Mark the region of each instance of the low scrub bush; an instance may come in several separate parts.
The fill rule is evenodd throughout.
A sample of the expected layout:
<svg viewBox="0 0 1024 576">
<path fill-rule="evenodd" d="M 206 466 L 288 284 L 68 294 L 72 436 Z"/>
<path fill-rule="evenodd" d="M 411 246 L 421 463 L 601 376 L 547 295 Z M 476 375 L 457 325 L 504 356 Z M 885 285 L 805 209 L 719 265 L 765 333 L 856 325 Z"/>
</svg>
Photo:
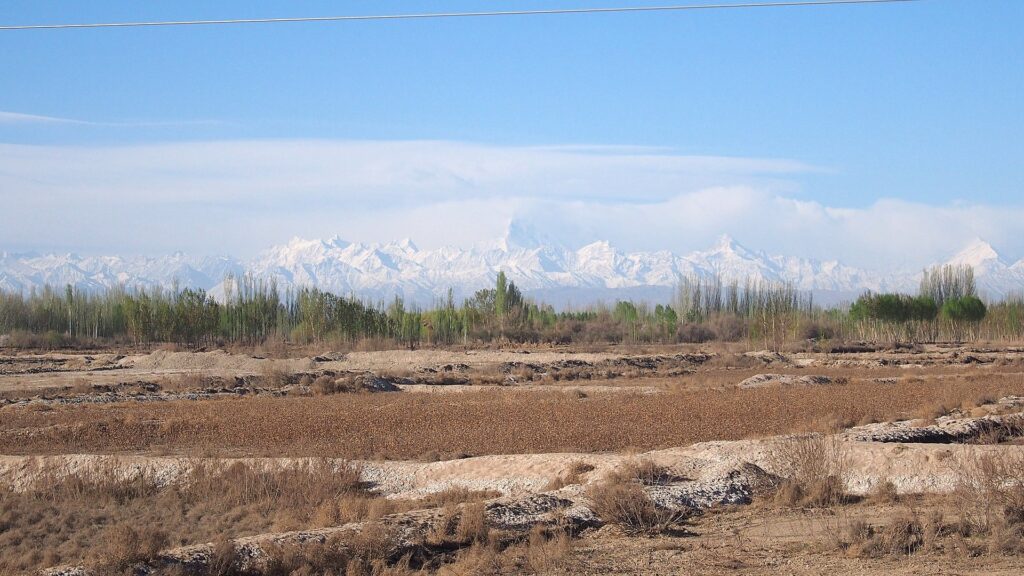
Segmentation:
<svg viewBox="0 0 1024 576">
<path fill-rule="evenodd" d="M 679 326 L 676 333 L 676 337 L 679 342 L 688 343 L 704 343 L 712 341 L 716 339 L 717 335 L 713 329 L 706 325 L 694 323 L 686 323 Z"/>
<path fill-rule="evenodd" d="M 658 464 L 647 458 L 641 458 L 628 461 L 609 474 L 608 478 L 616 482 L 622 483 L 636 481 L 643 485 L 660 485 L 679 479 L 666 467 Z"/>
<path fill-rule="evenodd" d="M 848 526 L 846 547 L 849 554 L 856 556 L 875 558 L 885 556 L 897 556 L 913 554 L 924 546 L 926 533 L 925 526 L 918 516 L 901 510 L 892 516 L 883 526 L 877 528 L 863 521 L 854 521 Z"/>
<path fill-rule="evenodd" d="M 168 534 L 155 527 L 136 528 L 126 524 L 119 524 L 104 531 L 100 545 L 91 548 L 88 554 L 88 563 L 96 575 L 108 575 L 122 574 L 127 570 L 139 564 L 155 560 L 159 552 L 169 544 Z"/>
<path fill-rule="evenodd" d="M 688 511 L 671 509 L 658 506 L 649 496 L 640 482 L 624 480 L 621 476 L 612 475 L 604 481 L 591 486 L 587 493 L 594 513 L 604 521 L 616 524 L 628 534 L 656 534 L 670 531 L 681 525 L 689 515 Z"/>
<path fill-rule="evenodd" d="M 491 533 L 486 516 L 486 507 L 481 503 L 473 503 L 459 506 L 449 505 L 444 507 L 426 537 L 427 544 L 436 547 L 460 547 L 472 544 L 482 544 L 488 541 Z"/>
<path fill-rule="evenodd" d="M 265 363 L 261 373 L 261 383 L 264 387 L 275 388 L 280 388 L 289 384 L 292 379 L 292 373 L 273 361 L 269 361 Z"/>
<path fill-rule="evenodd" d="M 850 502 L 852 498 L 846 491 L 846 455 L 841 442 L 836 437 L 813 434 L 781 439 L 772 446 L 770 457 L 772 469 L 779 479 L 775 488 L 773 500 L 778 506 L 824 508 Z"/>
</svg>

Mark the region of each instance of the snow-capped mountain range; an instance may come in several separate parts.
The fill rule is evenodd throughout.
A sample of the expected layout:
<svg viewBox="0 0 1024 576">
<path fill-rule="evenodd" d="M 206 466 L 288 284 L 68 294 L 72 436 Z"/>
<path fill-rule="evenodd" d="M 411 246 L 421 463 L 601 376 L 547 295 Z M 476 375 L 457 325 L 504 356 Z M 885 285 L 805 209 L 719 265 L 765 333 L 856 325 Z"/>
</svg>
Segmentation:
<svg viewBox="0 0 1024 576">
<path fill-rule="evenodd" d="M 916 292 L 921 271 L 897 275 L 853 268 L 834 261 L 822 261 L 750 251 L 725 235 L 711 248 L 679 256 L 668 251 L 624 252 L 601 240 L 573 250 L 538 236 L 514 221 L 500 240 L 466 249 L 447 247 L 431 250 L 419 250 L 411 240 L 378 244 L 352 243 L 336 237 L 324 240 L 295 239 L 269 249 L 248 262 L 226 257 L 192 257 L 179 253 L 157 258 L 81 257 L 73 254 L 53 255 L 0 253 L 0 290 L 26 291 L 46 285 L 59 287 L 69 284 L 90 290 L 120 286 L 200 287 L 222 297 L 226 275 L 250 274 L 283 287 L 312 286 L 343 295 L 355 294 L 363 298 L 389 300 L 398 294 L 410 302 L 429 303 L 445 295 L 450 287 L 458 299 L 493 285 L 497 272 L 503 270 L 525 293 L 559 306 L 620 298 L 636 298 L 666 302 L 682 278 L 718 275 L 724 279 L 783 281 L 814 293 L 820 302 L 829 303 L 852 299 L 865 290 Z M 1024 289 L 1024 259 L 1010 265 L 987 243 L 978 239 L 944 263 L 972 265 L 981 294 L 993 299 Z"/>
</svg>

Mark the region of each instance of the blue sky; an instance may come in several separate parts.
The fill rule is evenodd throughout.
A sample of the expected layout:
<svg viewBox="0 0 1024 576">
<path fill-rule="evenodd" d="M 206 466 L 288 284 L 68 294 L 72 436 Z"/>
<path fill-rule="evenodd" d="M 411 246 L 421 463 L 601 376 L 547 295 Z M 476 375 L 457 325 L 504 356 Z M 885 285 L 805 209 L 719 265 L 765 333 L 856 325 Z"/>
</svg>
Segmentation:
<svg viewBox="0 0 1024 576">
<path fill-rule="evenodd" d="M 245 193 L 246 162 L 229 162 L 237 172 L 174 159 L 195 143 L 230 143 L 230 153 L 245 158 L 244 143 L 282 143 L 281 155 L 304 153 L 297 142 L 440 141 L 515 153 L 540 147 L 597 146 L 623 166 L 615 189 L 582 185 L 561 206 L 575 213 L 663 202 L 717 187 L 839 211 L 872 211 L 892 200 L 909 209 L 982 210 L 1017 215 L 1024 202 L 1024 65 L 1024 3 L 1017 0 L 928 0 L 909 4 L 660 13 L 202 27 L 0 32 L 0 197 L 15 207 L 0 237 L 0 249 L 248 252 L 294 235 L 375 236 L 371 221 L 401 211 L 403 225 L 458 203 L 470 214 L 489 207 L 465 203 L 489 197 L 497 217 L 461 235 L 411 227 L 420 244 L 463 243 L 485 236 L 502 218 L 546 213 L 552 192 L 533 181 L 476 182 L 459 192 L 430 194 L 396 181 L 384 207 L 353 185 L 329 185 L 344 175 L 327 170 L 321 183 Z M 2 23 L 190 19 L 654 4 L 650 1 L 399 2 L 58 2 L 8 1 L 0 9 Z M 158 178 L 161 189 L 190 188 L 197 194 L 162 203 L 163 215 L 194 231 L 177 242 L 135 233 L 121 237 L 99 216 L 91 228 L 40 195 L 67 193 L 113 203 L 121 221 L 144 218 L 153 208 L 125 200 L 131 190 L 144 195 Z M 759 248 L 794 251 L 803 244 L 771 227 L 674 234 L 669 220 L 649 238 L 632 222 L 607 233 L 628 247 L 685 249 L 725 231 Z M 647 156 L 704 157 L 778 161 L 777 166 L 715 168 L 695 175 L 636 161 L 637 149 Z M 1017 257 L 1024 254 L 1012 226 L 976 219 L 922 259 L 982 233 Z M 50 211 L 63 225 L 37 232 L 15 224 L 39 209 Z M 422 170 L 451 173 L 474 160 L 455 145 L 451 156 Z M 163 163 L 128 166 L 126 156 L 157 147 Z M 225 218 L 258 234 L 244 238 L 213 232 Z M 340 150 L 316 155 L 320 163 L 295 162 L 315 173 L 331 163 Z M 608 217 L 579 227 L 579 241 L 600 233 Z M 95 162 L 92 188 L 75 188 L 86 162 Z M 317 203 L 317 219 L 294 207 L 305 200 Z M 189 224 L 219 210 L 225 212 L 204 225 Z M 587 181 L 588 168 L 561 181 Z M 77 157 L 83 147 L 98 152 L 87 161 Z M 234 185 L 241 190 L 226 199 L 221 191 Z M 74 121 L 46 121 L 17 114 Z M 122 168 L 104 174 L 105 163 Z"/>
</svg>

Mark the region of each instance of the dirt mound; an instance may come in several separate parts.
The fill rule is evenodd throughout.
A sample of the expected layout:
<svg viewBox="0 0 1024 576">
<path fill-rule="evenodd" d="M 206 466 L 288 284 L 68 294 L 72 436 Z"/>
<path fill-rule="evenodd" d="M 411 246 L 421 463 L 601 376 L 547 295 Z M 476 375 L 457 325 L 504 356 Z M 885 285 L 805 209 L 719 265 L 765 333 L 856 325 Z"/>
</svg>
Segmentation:
<svg viewBox="0 0 1024 576">
<path fill-rule="evenodd" d="M 846 436 L 855 441 L 890 443 L 932 443 L 943 444 L 973 442 L 988 437 L 998 442 L 1010 438 L 1020 437 L 1024 431 L 1024 417 L 1019 413 L 1009 415 L 988 415 L 981 417 L 966 417 L 946 416 L 938 418 L 934 424 L 921 426 L 912 421 L 902 421 L 870 424 L 853 428 L 846 432 Z"/>
<path fill-rule="evenodd" d="M 794 386 L 827 385 L 837 382 L 831 377 L 819 375 L 808 375 L 800 376 L 781 374 L 768 374 L 759 374 L 748 378 L 740 382 L 737 386 L 740 388 L 757 388 L 773 386 Z"/>
<path fill-rule="evenodd" d="M 222 350 L 217 350 L 209 352 L 174 352 L 162 350 L 158 350 L 144 356 L 134 356 L 123 359 L 121 363 L 125 366 L 138 369 L 161 370 L 234 370 L 242 372 L 259 372 L 268 361 L 264 359 L 255 358 L 248 356 L 230 354 Z"/>
<path fill-rule="evenodd" d="M 312 370 L 316 368 L 316 362 L 308 358 L 281 360 L 275 360 L 240 354 L 231 354 L 222 350 L 206 352 L 177 352 L 158 350 L 149 354 L 123 358 L 118 364 L 123 367 L 139 370 L 146 370 L 179 372 L 208 371 L 256 374 L 271 369 L 290 371 Z"/>
<path fill-rule="evenodd" d="M 781 353 L 768 350 L 762 350 L 742 353 L 742 356 L 755 359 L 760 360 L 766 364 L 778 363 L 781 364 L 786 364 L 791 363 L 789 359 Z"/>
</svg>

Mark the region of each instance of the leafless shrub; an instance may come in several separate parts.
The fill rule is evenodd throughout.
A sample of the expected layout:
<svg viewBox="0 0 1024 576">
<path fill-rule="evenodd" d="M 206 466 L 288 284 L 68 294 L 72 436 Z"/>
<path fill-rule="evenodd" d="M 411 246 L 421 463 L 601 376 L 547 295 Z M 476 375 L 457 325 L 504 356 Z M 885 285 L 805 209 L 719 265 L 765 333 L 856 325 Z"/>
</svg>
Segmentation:
<svg viewBox="0 0 1024 576">
<path fill-rule="evenodd" d="M 236 544 L 231 540 L 221 536 L 214 542 L 207 565 L 207 576 L 235 576 L 240 573 L 240 569 L 238 561 L 238 550 Z"/>
<path fill-rule="evenodd" d="M 897 503 L 900 499 L 896 485 L 892 481 L 887 479 L 875 485 L 868 497 L 871 502 L 877 504 L 890 504 Z"/>
<path fill-rule="evenodd" d="M 973 457 L 965 457 L 956 463 L 958 482 L 955 492 L 961 522 L 974 534 L 989 536 L 989 551 L 1015 554 L 1024 551 L 1024 454 L 1014 453 L 989 453 Z"/>
<path fill-rule="evenodd" d="M 604 481 L 591 486 L 587 493 L 593 510 L 602 520 L 617 524 L 628 534 L 655 534 L 669 531 L 681 524 L 689 516 L 686 511 L 669 509 L 660 507 L 649 497 L 642 484 L 636 481 L 625 481 L 622 477 L 612 476 Z"/>
<path fill-rule="evenodd" d="M 465 546 L 475 543 L 480 544 L 488 541 L 490 531 L 486 517 L 486 507 L 481 503 L 472 503 L 459 506 L 449 505 L 443 508 L 440 515 L 431 528 L 426 538 L 427 543 L 436 546 Z"/>
<path fill-rule="evenodd" d="M 890 517 L 884 526 L 876 528 L 863 521 L 855 521 L 850 524 L 847 534 L 848 538 L 848 552 L 852 555 L 862 557 L 873 557 L 910 555 L 922 548 L 925 542 L 925 526 L 917 515 L 902 510 Z"/>
<path fill-rule="evenodd" d="M 743 339 L 748 331 L 744 320 L 732 315 L 716 315 L 709 320 L 708 324 L 710 328 L 716 335 L 719 340 L 725 342 L 737 342 Z"/>
<path fill-rule="evenodd" d="M 532 527 L 528 537 L 524 554 L 529 567 L 534 573 L 542 574 L 555 569 L 563 563 L 572 550 L 572 540 L 565 531 L 543 526 L 538 524 Z"/>
<path fill-rule="evenodd" d="M 303 544 L 293 543 L 266 544 L 261 547 L 266 557 L 260 569 L 251 569 L 244 572 L 245 576 L 291 576 L 301 576 L 343 571 L 353 559 L 348 550 L 331 541 L 323 543 L 307 543 Z"/>
<path fill-rule="evenodd" d="M 459 541 L 469 543 L 476 542 L 481 543 L 487 540 L 489 532 L 485 506 L 481 503 L 471 503 L 473 504 L 464 505 L 460 514 L 456 534 Z"/>
<path fill-rule="evenodd" d="M 922 406 L 915 412 L 915 418 L 918 419 L 927 424 L 934 424 L 937 418 L 948 415 L 951 411 L 951 409 L 941 402 L 937 402 Z"/>
<path fill-rule="evenodd" d="M 272 361 L 268 361 L 263 364 L 261 372 L 261 382 L 263 386 L 271 388 L 280 388 L 288 384 L 293 374 L 281 366 L 278 362 Z"/>
<path fill-rule="evenodd" d="M 105 531 L 103 540 L 103 545 L 93 548 L 89 555 L 89 563 L 94 571 L 100 574 L 113 574 L 122 573 L 138 564 L 154 560 L 160 551 L 168 545 L 168 537 L 166 533 L 154 527 L 135 528 L 126 524 L 118 524 Z"/>
<path fill-rule="evenodd" d="M 321 375 L 314 380 L 310 386 L 314 394 L 319 395 L 329 395 L 344 391 L 343 383 L 338 379 L 334 377 L 326 375 Z"/>
<path fill-rule="evenodd" d="M 841 441 L 835 436 L 814 435 L 791 436 L 777 442 L 771 447 L 770 459 L 774 471 L 781 479 L 775 490 L 774 501 L 777 505 L 809 507 L 829 507 L 850 502 L 851 498 L 846 492 L 847 458 Z"/>
<path fill-rule="evenodd" d="M 715 340 L 717 336 L 714 330 L 707 325 L 695 323 L 684 323 L 677 328 L 676 337 L 679 342 L 690 343 L 703 343 Z"/>
</svg>

